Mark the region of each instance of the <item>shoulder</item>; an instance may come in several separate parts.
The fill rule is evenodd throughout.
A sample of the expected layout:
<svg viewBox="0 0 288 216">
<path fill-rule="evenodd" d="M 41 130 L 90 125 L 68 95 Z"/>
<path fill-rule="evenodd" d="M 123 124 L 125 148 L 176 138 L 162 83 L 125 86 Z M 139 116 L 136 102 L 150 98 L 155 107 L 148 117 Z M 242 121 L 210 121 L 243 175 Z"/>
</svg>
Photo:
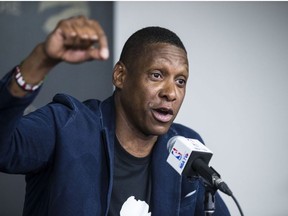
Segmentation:
<svg viewBox="0 0 288 216">
<path fill-rule="evenodd" d="M 198 132 L 197 132 L 193 129 L 181 124 L 177 123 L 173 123 L 170 128 L 170 131 L 176 135 L 180 135 L 188 138 L 197 139 L 201 142 L 204 143 L 202 138 Z"/>
<path fill-rule="evenodd" d="M 56 94 L 53 98 L 52 103 L 51 101 L 48 105 L 41 108 L 37 110 L 37 113 L 39 113 L 45 116 L 50 116 L 56 123 L 57 124 L 62 125 L 62 127 L 72 123 L 76 121 L 83 122 L 88 119 L 92 119 L 96 120 L 99 112 L 98 113 L 100 101 L 93 99 L 82 102 L 80 101 L 76 98 L 67 94 Z"/>
<path fill-rule="evenodd" d="M 80 101 L 76 98 L 70 95 L 66 94 L 59 94 L 61 93 L 54 95 L 51 105 L 58 105 L 66 107 L 68 109 L 74 110 L 78 110 L 82 108 L 84 108 L 97 109 L 101 101 L 94 99 L 90 99 L 83 102 Z"/>
</svg>

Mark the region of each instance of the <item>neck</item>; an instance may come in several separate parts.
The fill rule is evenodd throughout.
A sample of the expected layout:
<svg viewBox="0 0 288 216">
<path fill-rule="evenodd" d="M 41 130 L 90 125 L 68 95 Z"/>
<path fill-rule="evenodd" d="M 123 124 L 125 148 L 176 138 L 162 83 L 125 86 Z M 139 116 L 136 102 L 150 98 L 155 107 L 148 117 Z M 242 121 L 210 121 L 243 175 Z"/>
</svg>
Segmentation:
<svg viewBox="0 0 288 216">
<path fill-rule="evenodd" d="M 125 135 L 116 129 L 116 135 L 118 139 L 121 146 L 130 154 L 136 157 L 143 157 L 147 156 L 151 153 L 152 149 L 155 144 L 157 140 L 157 137 L 152 137 L 144 139 L 133 135 L 134 136 Z"/>
<path fill-rule="evenodd" d="M 147 135 L 140 131 L 136 128 L 133 125 L 128 119 L 126 116 L 124 111 L 123 111 L 119 102 L 119 99 L 116 94 L 115 100 L 116 108 L 117 106 L 116 113 L 116 135 L 121 145 L 127 152 L 136 157 L 144 157 L 150 154 L 151 151 L 157 140 L 158 136 L 154 135 Z"/>
</svg>

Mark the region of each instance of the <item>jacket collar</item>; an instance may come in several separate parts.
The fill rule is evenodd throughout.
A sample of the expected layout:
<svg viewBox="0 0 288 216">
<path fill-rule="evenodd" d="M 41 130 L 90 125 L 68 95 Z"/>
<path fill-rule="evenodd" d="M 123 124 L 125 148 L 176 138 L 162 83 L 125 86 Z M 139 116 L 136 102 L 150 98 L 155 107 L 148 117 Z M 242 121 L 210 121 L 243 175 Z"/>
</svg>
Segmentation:
<svg viewBox="0 0 288 216">
<path fill-rule="evenodd" d="M 115 121 L 116 117 L 115 113 L 115 109 L 114 94 L 102 102 L 100 104 L 100 116 L 101 120 L 102 128 L 106 128 L 108 129 L 115 134 Z"/>
</svg>

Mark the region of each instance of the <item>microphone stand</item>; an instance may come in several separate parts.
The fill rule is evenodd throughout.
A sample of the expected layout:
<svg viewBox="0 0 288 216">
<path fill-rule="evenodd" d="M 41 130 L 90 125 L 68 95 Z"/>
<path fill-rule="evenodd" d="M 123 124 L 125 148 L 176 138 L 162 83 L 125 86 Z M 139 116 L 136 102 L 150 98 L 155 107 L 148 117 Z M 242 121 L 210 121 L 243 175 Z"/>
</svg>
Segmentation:
<svg viewBox="0 0 288 216">
<path fill-rule="evenodd" d="M 217 190 L 217 189 L 209 184 L 206 183 L 204 184 L 205 188 L 205 193 L 204 204 L 204 208 L 205 216 L 212 216 L 214 214 L 215 208 L 215 194 Z"/>
</svg>

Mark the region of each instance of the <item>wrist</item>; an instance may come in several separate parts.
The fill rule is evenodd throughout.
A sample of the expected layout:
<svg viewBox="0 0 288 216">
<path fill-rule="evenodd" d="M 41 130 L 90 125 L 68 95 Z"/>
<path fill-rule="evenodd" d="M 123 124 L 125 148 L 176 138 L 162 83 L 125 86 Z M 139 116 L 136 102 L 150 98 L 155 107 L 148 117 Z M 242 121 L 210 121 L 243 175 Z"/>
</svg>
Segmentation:
<svg viewBox="0 0 288 216">
<path fill-rule="evenodd" d="M 13 71 L 13 76 L 18 86 L 24 91 L 31 92 L 35 91 L 43 84 L 43 80 L 42 80 L 39 82 L 35 84 L 33 83 L 34 84 L 30 83 L 27 83 L 25 79 L 22 74 L 19 66 L 16 66 Z"/>
<path fill-rule="evenodd" d="M 39 43 L 32 52 L 27 59 L 25 59 L 29 64 L 30 68 L 33 64 L 36 70 L 36 67 L 39 74 L 39 70 L 40 71 L 45 73 L 45 75 L 61 61 L 53 58 L 48 55 L 46 51 L 45 44 L 43 43 Z"/>
<path fill-rule="evenodd" d="M 43 43 L 39 44 L 38 44 L 27 58 L 23 60 L 19 67 L 21 74 L 24 78 L 26 82 L 32 84 L 38 84 L 42 79 L 43 81 L 46 76 L 51 70 L 54 67 L 60 62 L 53 59 L 52 59 L 46 54 L 44 44 Z"/>
</svg>

